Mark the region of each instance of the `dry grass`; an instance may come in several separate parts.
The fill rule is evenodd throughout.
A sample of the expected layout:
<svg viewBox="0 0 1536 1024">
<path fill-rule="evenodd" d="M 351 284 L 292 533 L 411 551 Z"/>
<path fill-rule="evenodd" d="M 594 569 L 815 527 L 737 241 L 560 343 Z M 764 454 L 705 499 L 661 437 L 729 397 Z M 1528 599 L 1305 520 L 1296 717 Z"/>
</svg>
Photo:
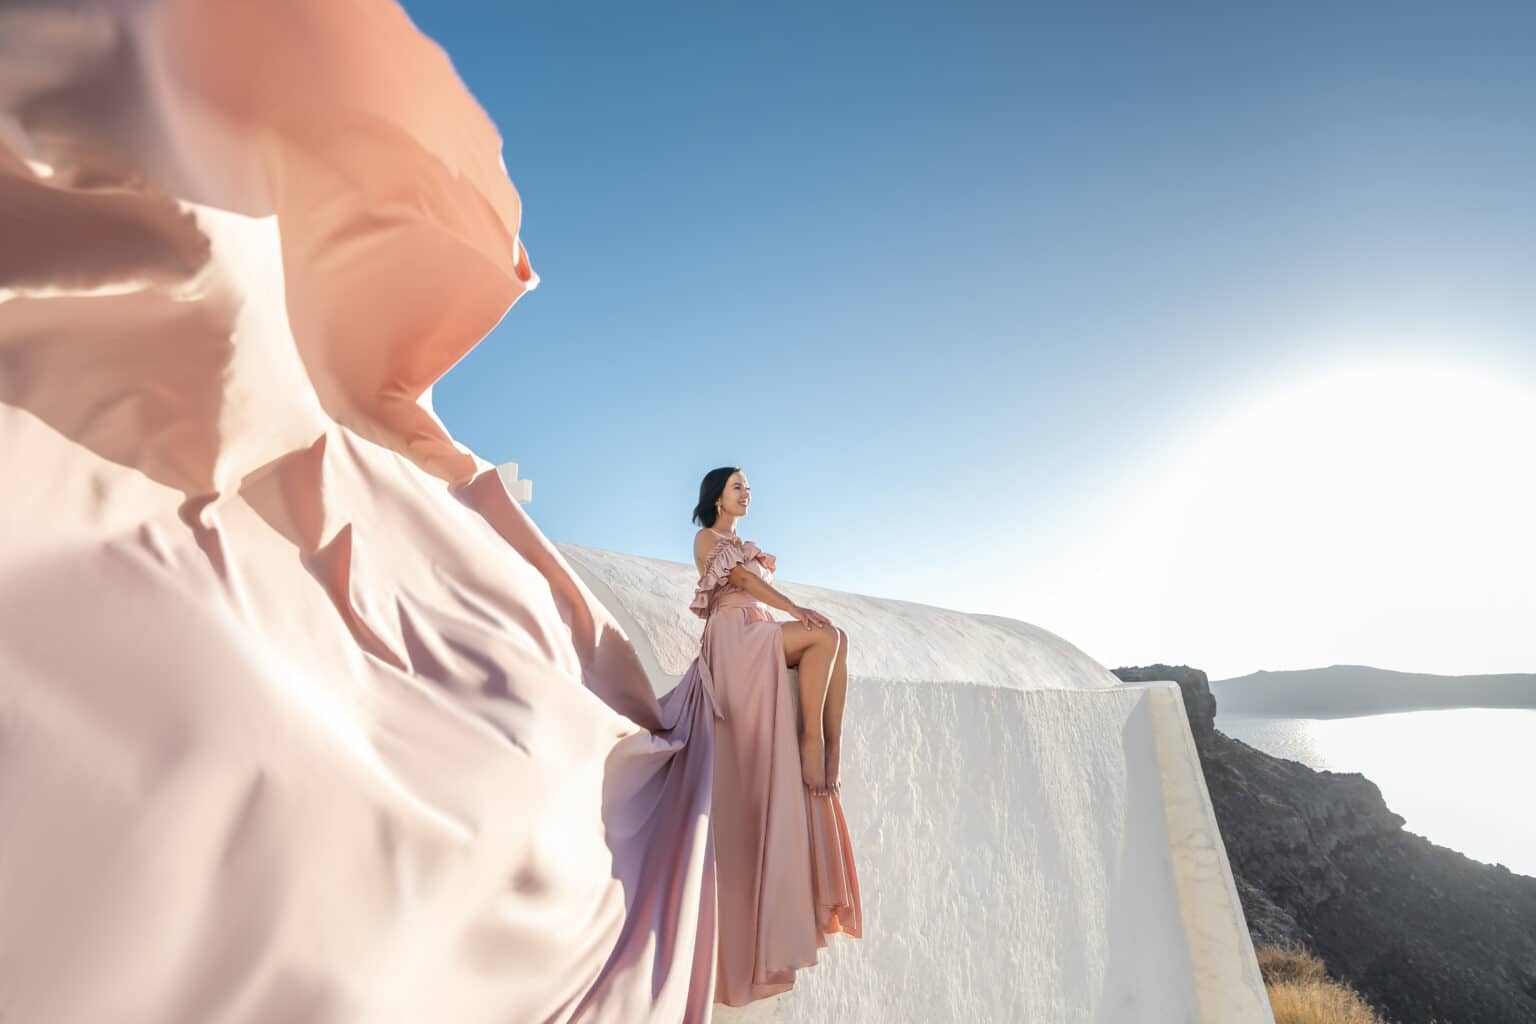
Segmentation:
<svg viewBox="0 0 1536 1024">
<path fill-rule="evenodd" d="M 1266 946 L 1256 950 L 1276 1024 L 1384 1024 L 1381 1020 L 1356 992 L 1346 985 L 1328 978 L 1322 962 L 1308 951 L 1293 947 Z"/>
<path fill-rule="evenodd" d="M 1365 1002 L 1351 989 L 1335 982 L 1325 980 L 1319 983 L 1280 982 L 1266 987 L 1276 1024 L 1382 1024 L 1381 1020 Z"/>
<path fill-rule="evenodd" d="M 1259 967 L 1266 984 L 1283 983 L 1311 984 L 1325 981 L 1327 977 L 1324 966 L 1320 959 L 1301 946 L 1260 946 L 1256 951 Z"/>
</svg>

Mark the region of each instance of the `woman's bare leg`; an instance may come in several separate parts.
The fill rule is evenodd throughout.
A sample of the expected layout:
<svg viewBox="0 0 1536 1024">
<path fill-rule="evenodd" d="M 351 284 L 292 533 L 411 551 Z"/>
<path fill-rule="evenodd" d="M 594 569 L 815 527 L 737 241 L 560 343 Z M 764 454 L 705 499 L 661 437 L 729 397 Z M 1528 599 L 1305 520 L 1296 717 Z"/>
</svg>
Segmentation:
<svg viewBox="0 0 1536 1024">
<path fill-rule="evenodd" d="M 839 766 L 843 719 L 847 688 L 847 659 L 848 641 L 846 632 L 840 627 L 836 627 L 839 642 L 830 677 L 823 717 L 823 732 L 825 745 L 826 771 L 826 785 L 830 788 L 836 787 L 839 780 Z"/>
<path fill-rule="evenodd" d="M 824 712 L 839 644 L 839 633 L 825 627 L 816 628 L 808 644 L 799 636 L 790 641 L 789 630 L 804 629 L 799 623 L 786 624 L 786 656 L 799 671 L 799 696 L 801 715 L 800 745 L 803 781 L 817 794 L 827 787 L 826 750 L 824 726 Z M 798 653 L 798 664 L 793 660 Z"/>
</svg>

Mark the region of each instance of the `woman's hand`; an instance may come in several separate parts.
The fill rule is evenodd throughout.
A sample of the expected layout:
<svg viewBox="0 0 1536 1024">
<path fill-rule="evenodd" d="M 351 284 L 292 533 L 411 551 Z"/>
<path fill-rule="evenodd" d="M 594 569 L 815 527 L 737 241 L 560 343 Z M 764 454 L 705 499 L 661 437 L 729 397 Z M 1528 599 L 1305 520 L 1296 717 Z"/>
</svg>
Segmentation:
<svg viewBox="0 0 1536 1024">
<path fill-rule="evenodd" d="M 820 612 L 796 605 L 790 613 L 798 620 L 804 624 L 807 629 L 813 628 L 831 627 L 831 621 Z"/>
</svg>

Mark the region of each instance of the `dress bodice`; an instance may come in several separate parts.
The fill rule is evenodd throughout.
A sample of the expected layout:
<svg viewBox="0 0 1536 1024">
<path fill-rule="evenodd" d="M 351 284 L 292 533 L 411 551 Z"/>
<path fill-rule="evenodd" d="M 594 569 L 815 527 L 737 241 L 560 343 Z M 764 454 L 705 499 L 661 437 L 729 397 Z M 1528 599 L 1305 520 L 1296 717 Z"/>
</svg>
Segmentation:
<svg viewBox="0 0 1536 1024">
<path fill-rule="evenodd" d="M 704 571 L 698 582 L 690 608 L 698 617 L 707 619 L 712 608 L 735 604 L 748 605 L 761 603 L 740 587 L 729 582 L 730 571 L 737 565 L 745 565 L 766 582 L 771 582 L 774 573 L 761 561 L 768 554 L 752 541 L 723 536 L 706 557 Z"/>
</svg>

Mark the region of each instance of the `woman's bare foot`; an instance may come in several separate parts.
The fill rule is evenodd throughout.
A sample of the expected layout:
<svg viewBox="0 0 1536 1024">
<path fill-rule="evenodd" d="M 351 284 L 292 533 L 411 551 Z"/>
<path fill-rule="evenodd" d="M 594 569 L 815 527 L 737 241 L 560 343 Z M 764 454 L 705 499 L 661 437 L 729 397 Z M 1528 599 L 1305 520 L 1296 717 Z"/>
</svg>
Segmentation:
<svg viewBox="0 0 1536 1024">
<path fill-rule="evenodd" d="M 826 756 L 824 741 L 820 738 L 806 737 L 801 739 L 800 747 L 802 763 L 802 777 L 804 782 L 810 789 L 813 795 L 821 795 L 826 791 L 827 783 Z"/>
<path fill-rule="evenodd" d="M 825 756 L 826 769 L 825 782 L 829 791 L 838 791 L 839 781 L 840 741 L 827 740 L 825 746 L 826 751 Z"/>
</svg>

